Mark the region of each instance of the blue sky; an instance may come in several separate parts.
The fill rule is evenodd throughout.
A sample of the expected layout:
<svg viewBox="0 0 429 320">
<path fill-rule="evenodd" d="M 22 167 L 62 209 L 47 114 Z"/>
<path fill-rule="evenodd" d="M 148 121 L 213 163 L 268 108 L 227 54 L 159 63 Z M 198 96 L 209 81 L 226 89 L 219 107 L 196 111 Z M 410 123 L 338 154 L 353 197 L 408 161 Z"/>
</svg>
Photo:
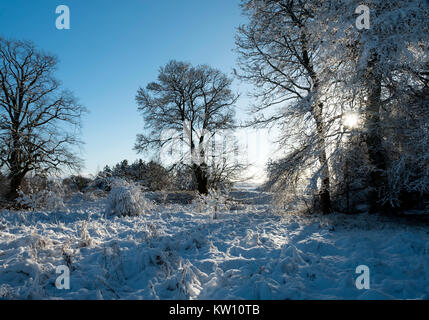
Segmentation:
<svg viewBox="0 0 429 320">
<path fill-rule="evenodd" d="M 57 76 L 63 83 L 64 87 L 73 91 L 90 113 L 84 116 L 82 138 L 85 143 L 82 154 L 86 167 L 82 173 L 94 173 L 105 165 L 111 165 L 125 159 L 132 161 L 143 156 L 137 154 L 132 150 L 137 132 L 141 132 L 143 124 L 134 99 L 138 88 L 156 79 L 158 69 L 171 59 L 182 60 L 197 64 L 208 64 L 230 74 L 236 63 L 236 54 L 233 50 L 236 28 L 246 20 L 242 15 L 238 0 L 128 0 L 124 1 L 114 0 L 0 0 L 0 35 L 9 38 L 32 40 L 41 48 L 58 56 L 60 61 Z M 58 5 L 66 5 L 70 8 L 71 30 L 56 30 L 55 23 L 57 16 L 55 10 Z M 235 86 L 243 95 L 238 104 L 237 114 L 243 119 L 247 100 L 244 86 L 236 82 Z"/>
</svg>

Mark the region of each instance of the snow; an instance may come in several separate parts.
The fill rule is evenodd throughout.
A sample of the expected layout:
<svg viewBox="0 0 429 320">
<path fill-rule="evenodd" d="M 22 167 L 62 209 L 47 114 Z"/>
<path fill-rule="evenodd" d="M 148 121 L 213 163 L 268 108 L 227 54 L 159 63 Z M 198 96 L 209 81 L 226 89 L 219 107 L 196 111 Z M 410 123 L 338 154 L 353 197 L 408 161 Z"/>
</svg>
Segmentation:
<svg viewBox="0 0 429 320">
<path fill-rule="evenodd" d="M 39 212 L 16 212 L 4 210 L 0 212 L 0 298 L 9 299 L 416 299 L 429 299 L 429 230 L 427 225 L 391 221 L 383 217 L 365 214 L 349 216 L 340 214 L 328 216 L 307 216 L 277 213 L 269 203 L 270 194 L 248 191 L 241 193 L 237 191 L 234 196 L 244 199 L 243 204 L 230 211 L 226 205 L 215 216 L 194 204 L 160 204 L 152 207 L 150 212 L 132 217 L 109 217 L 105 215 L 108 200 L 76 197 L 65 203 L 67 211 Z M 367 265 L 370 270 L 371 290 L 357 290 L 355 268 L 360 265 Z M 56 267 L 67 264 L 70 269 L 70 290 L 60 290 L 55 287 Z"/>
</svg>

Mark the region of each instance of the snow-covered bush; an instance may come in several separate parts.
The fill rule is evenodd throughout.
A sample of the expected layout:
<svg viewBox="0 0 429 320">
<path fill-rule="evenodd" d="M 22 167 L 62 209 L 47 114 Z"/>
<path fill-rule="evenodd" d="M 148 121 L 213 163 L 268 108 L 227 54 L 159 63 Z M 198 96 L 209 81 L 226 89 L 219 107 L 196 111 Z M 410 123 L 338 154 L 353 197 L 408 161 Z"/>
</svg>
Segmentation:
<svg viewBox="0 0 429 320">
<path fill-rule="evenodd" d="M 116 179 L 112 184 L 112 188 L 107 199 L 107 207 L 106 214 L 109 216 L 117 215 L 118 216 L 136 216 L 148 213 L 153 207 L 153 203 L 146 199 L 140 188 L 137 184 L 128 182 L 120 179 Z"/>
<path fill-rule="evenodd" d="M 122 179 L 120 178 L 112 176 L 112 172 L 111 170 L 107 165 L 103 170 L 98 172 L 92 180 L 91 182 L 86 189 L 85 192 L 91 191 L 95 191 L 110 192 L 112 188 L 112 184 L 118 179 Z"/>
<path fill-rule="evenodd" d="M 0 299 L 5 299 L 11 300 L 15 298 L 16 298 L 14 290 L 14 288 L 8 284 L 4 284 L 0 285 Z"/>
<path fill-rule="evenodd" d="M 213 219 L 217 219 L 218 215 L 218 212 L 230 210 L 227 203 L 227 198 L 225 195 L 218 191 L 211 189 L 207 195 L 203 195 L 201 194 L 197 196 L 197 198 L 193 201 L 193 205 L 198 208 L 198 212 L 204 212 L 210 214 Z"/>
<path fill-rule="evenodd" d="M 80 231 L 81 240 L 79 246 L 82 247 L 86 247 L 91 246 L 93 242 L 87 229 L 87 222 L 83 220 Z"/>
<path fill-rule="evenodd" d="M 64 197 L 64 190 L 62 184 L 55 180 L 46 182 L 43 190 L 38 185 L 34 186 L 28 181 L 25 190 L 18 190 L 19 197 L 15 200 L 19 205 L 25 208 L 29 208 L 33 210 L 39 209 L 48 210 L 46 211 L 65 210 Z"/>
<path fill-rule="evenodd" d="M 61 210 L 65 209 L 64 198 L 64 194 L 57 192 L 48 190 L 45 193 L 44 205 L 45 209 L 49 210 L 50 211 Z"/>
<path fill-rule="evenodd" d="M 67 187 L 70 191 L 75 192 L 85 192 L 92 183 L 94 181 L 90 178 L 79 175 L 73 175 L 71 176 L 66 178 L 62 180 L 63 185 Z"/>
<path fill-rule="evenodd" d="M 194 190 L 196 189 L 196 185 L 194 180 L 193 175 L 192 169 L 187 166 L 182 165 L 184 166 L 179 166 L 174 170 L 174 174 L 173 183 L 175 189 L 180 190 Z"/>
</svg>

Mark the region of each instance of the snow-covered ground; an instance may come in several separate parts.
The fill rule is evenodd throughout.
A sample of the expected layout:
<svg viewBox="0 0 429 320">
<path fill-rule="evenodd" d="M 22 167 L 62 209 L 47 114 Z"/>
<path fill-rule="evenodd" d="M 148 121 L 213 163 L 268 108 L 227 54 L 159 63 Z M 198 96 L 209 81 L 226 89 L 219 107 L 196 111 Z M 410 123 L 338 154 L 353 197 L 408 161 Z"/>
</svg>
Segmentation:
<svg viewBox="0 0 429 320">
<path fill-rule="evenodd" d="M 0 298 L 15 299 L 257 299 L 429 299 L 429 229 L 427 225 L 395 223 L 383 218 L 364 214 L 357 216 L 335 215 L 326 217 L 318 216 L 279 215 L 274 212 L 268 203 L 269 195 L 248 191 L 234 194 L 244 204 L 235 206 L 232 211 L 224 207 L 214 220 L 213 213 L 197 205 L 161 204 L 154 207 L 151 213 L 137 217 L 104 218 L 106 199 L 86 200 L 77 196 L 66 204 L 69 212 L 15 212 L 4 210 L 0 213 Z M 355 285 L 356 269 L 360 265 L 367 265 L 370 270 L 371 290 L 358 290 Z M 70 269 L 70 290 L 58 290 L 54 284 L 58 275 L 55 271 L 58 265 L 68 265 Z"/>
</svg>

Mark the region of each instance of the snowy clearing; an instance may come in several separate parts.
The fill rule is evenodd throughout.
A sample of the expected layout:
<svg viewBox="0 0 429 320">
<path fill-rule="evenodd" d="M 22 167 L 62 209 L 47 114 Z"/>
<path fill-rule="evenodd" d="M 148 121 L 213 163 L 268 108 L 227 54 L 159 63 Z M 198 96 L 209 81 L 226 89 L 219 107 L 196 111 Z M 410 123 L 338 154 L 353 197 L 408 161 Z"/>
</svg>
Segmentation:
<svg viewBox="0 0 429 320">
<path fill-rule="evenodd" d="M 15 212 L 4 210 L 0 213 L 0 298 L 7 299 L 429 299 L 429 229 L 427 225 L 392 223 L 385 218 L 364 214 L 357 216 L 335 215 L 326 217 L 318 216 L 279 215 L 273 212 L 270 205 L 259 200 L 247 202 L 231 211 L 224 207 L 215 220 L 211 214 L 195 205 L 162 204 L 154 206 L 150 214 L 135 217 L 105 218 L 106 199 L 88 200 L 75 197 L 66 204 L 67 212 Z M 358 265 L 366 265 L 370 268 L 371 290 L 358 290 L 355 285 L 356 275 L 355 270 Z M 70 269 L 70 290 L 56 289 L 56 267 L 67 264 Z M 261 195 L 254 192 L 255 199 L 261 199 Z M 242 198 L 252 193 L 248 191 Z M 269 199 L 265 193 L 262 198 Z"/>
</svg>

